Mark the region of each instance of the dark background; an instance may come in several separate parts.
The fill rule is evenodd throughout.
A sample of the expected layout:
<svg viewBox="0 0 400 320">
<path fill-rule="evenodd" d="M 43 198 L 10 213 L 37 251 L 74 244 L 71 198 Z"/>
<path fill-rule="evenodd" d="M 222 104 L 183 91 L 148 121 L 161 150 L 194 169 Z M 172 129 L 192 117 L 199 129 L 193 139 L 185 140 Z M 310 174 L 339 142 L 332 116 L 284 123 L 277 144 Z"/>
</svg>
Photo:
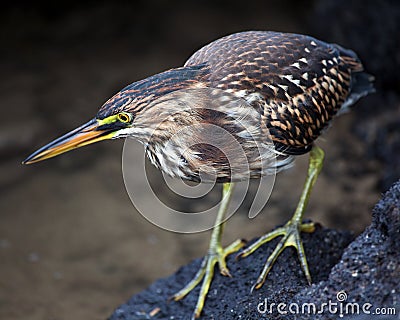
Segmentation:
<svg viewBox="0 0 400 320">
<path fill-rule="evenodd" d="M 357 51 L 368 71 L 376 76 L 377 93 L 362 100 L 351 112 L 336 119 L 332 127 L 318 142 L 326 151 L 325 166 L 314 191 L 306 216 L 328 227 L 351 230 L 358 234 L 369 224 L 371 208 L 380 196 L 400 175 L 400 104 L 399 99 L 400 87 L 400 8 L 396 1 L 287 1 L 145 1 L 87 2 L 83 4 L 64 1 L 52 2 L 20 2 L 3 6 L 0 15 L 0 70 L 1 74 L 0 97 L 1 108 L 0 129 L 0 318 L 15 319 L 104 319 L 121 303 L 159 277 L 168 275 L 191 259 L 203 255 L 207 249 L 209 234 L 181 235 L 164 231 L 148 223 L 133 207 L 125 191 L 121 170 L 121 153 L 123 141 L 103 142 L 30 167 L 19 164 L 31 152 L 50 140 L 92 118 L 103 102 L 127 84 L 166 69 L 182 65 L 188 56 L 203 45 L 226 34 L 246 30 L 271 30 L 309 34 L 329 42 L 335 42 Z M 293 212 L 300 193 L 307 165 L 307 155 L 298 158 L 294 168 L 278 175 L 273 193 L 263 213 L 254 222 L 246 218 L 246 203 L 227 224 L 224 243 L 240 238 L 253 238 L 284 222 Z M 142 148 L 138 145 L 137 152 L 142 153 Z"/>
</svg>

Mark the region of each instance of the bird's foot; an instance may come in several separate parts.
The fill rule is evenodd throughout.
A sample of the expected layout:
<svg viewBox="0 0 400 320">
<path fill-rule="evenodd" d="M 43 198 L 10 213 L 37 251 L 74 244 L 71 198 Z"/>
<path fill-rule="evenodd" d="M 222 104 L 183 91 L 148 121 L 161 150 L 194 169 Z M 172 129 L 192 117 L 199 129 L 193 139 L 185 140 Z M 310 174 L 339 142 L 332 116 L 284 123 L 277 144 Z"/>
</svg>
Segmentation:
<svg viewBox="0 0 400 320">
<path fill-rule="evenodd" d="M 218 263 L 221 275 L 232 277 L 226 265 L 226 260 L 227 256 L 240 250 L 244 245 L 244 241 L 239 239 L 224 249 L 218 244 L 211 246 L 208 253 L 204 258 L 200 267 L 200 268 L 192 280 L 182 289 L 171 297 L 175 302 L 183 298 L 190 292 L 202 281 L 202 284 L 197 302 L 192 318 L 193 319 L 199 318 L 202 311 L 207 294 L 213 278 L 215 264 Z"/>
<path fill-rule="evenodd" d="M 250 255 L 262 245 L 281 235 L 282 238 L 272 253 L 268 258 L 263 269 L 254 285 L 252 287 L 251 291 L 261 288 L 268 274 L 276 260 L 283 250 L 287 247 L 293 246 L 297 250 L 301 266 L 301 267 L 310 285 L 311 283 L 311 278 L 303 246 L 300 235 L 301 232 L 306 232 L 310 233 L 315 231 L 315 226 L 313 222 L 303 223 L 292 219 L 286 223 L 283 227 L 280 227 L 261 237 L 255 242 L 238 254 L 236 258 L 242 258 Z"/>
</svg>

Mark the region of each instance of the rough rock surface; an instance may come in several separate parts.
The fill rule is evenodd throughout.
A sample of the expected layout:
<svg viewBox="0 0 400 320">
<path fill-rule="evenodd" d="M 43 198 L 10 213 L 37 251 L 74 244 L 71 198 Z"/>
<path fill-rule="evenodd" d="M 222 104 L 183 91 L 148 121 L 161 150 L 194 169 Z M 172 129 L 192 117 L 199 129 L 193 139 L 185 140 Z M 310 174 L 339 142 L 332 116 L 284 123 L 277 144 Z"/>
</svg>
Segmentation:
<svg viewBox="0 0 400 320">
<path fill-rule="evenodd" d="M 285 250 L 278 260 L 264 285 L 260 290 L 250 293 L 250 288 L 262 267 L 265 259 L 275 246 L 276 240 L 265 245 L 248 258 L 236 261 L 231 256 L 227 261 L 233 277 L 227 278 L 217 274 L 211 286 L 203 313 L 203 319 L 324 319 L 330 319 L 352 314 L 352 310 L 359 308 L 360 317 L 367 317 L 376 312 L 377 308 L 386 307 L 387 312 L 394 312 L 398 315 L 400 304 L 400 254 L 398 247 L 400 240 L 400 180 L 390 189 L 374 208 L 372 224 L 352 242 L 352 234 L 318 227 L 315 234 L 303 234 L 305 248 L 314 284 L 308 286 L 299 266 L 297 258 L 292 249 Z M 190 293 L 186 298 L 179 302 L 167 302 L 167 298 L 189 281 L 199 266 L 200 258 L 180 269 L 170 277 L 157 281 L 144 291 L 134 296 L 126 303 L 117 308 L 110 319 L 114 320 L 131 319 L 189 319 L 197 298 L 199 288 Z M 316 307 L 316 313 L 323 307 L 324 312 L 317 314 L 307 309 L 312 302 Z M 280 303 L 287 304 L 280 311 L 275 307 Z M 291 314 L 291 310 L 295 313 L 298 305 L 301 314 Z M 329 302 L 338 304 L 328 309 Z M 305 312 L 301 313 L 302 305 L 307 306 Z M 355 307 L 345 308 L 351 302 Z"/>
</svg>

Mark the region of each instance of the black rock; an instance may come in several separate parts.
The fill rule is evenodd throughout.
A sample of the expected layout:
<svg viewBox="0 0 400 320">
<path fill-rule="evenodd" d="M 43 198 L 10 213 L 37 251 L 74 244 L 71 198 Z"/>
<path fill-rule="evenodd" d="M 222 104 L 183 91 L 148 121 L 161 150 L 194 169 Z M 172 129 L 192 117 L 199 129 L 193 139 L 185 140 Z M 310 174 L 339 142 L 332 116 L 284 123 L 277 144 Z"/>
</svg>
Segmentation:
<svg viewBox="0 0 400 320">
<path fill-rule="evenodd" d="M 361 319 L 370 316 L 366 312 L 375 312 L 376 308 L 386 308 L 387 312 L 399 313 L 400 301 L 400 253 L 398 249 L 400 241 L 400 180 L 389 190 L 373 210 L 373 220 L 371 225 L 351 243 L 353 236 L 347 232 L 332 230 L 320 227 L 312 234 L 303 234 L 304 245 L 314 283 L 309 287 L 301 270 L 294 250 L 286 249 L 278 259 L 262 288 L 250 294 L 250 288 L 264 264 L 266 258 L 276 245 L 276 240 L 265 245 L 247 258 L 237 261 L 232 256 L 227 261 L 233 277 L 229 278 L 216 273 L 210 289 L 201 319 L 339 319 L 341 315 L 349 315 L 358 308 Z M 199 287 L 192 291 L 186 298 L 178 302 L 167 302 L 168 297 L 183 287 L 193 276 L 199 267 L 201 260 L 199 259 L 180 269 L 170 277 L 156 281 L 149 288 L 134 296 L 126 303 L 117 308 L 110 319 L 114 320 L 131 319 L 190 319 L 198 295 Z M 281 306 L 283 313 L 276 308 L 279 303 L 286 304 Z M 330 300 L 332 311 L 328 309 Z M 299 314 L 290 314 L 296 312 L 299 307 Z M 337 311 L 333 310 L 336 302 Z M 323 313 L 318 313 L 323 307 Z"/>
</svg>

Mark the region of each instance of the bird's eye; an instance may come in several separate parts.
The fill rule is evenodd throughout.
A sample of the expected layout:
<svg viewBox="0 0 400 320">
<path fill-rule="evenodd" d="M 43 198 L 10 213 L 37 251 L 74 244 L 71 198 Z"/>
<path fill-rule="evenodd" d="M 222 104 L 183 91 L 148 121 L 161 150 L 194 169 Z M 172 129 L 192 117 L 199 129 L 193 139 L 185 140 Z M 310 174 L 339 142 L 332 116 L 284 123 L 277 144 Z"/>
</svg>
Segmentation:
<svg viewBox="0 0 400 320">
<path fill-rule="evenodd" d="M 132 121 L 132 117 L 131 114 L 123 112 L 119 113 L 118 113 L 117 117 L 120 122 L 125 123 L 130 123 Z"/>
</svg>

